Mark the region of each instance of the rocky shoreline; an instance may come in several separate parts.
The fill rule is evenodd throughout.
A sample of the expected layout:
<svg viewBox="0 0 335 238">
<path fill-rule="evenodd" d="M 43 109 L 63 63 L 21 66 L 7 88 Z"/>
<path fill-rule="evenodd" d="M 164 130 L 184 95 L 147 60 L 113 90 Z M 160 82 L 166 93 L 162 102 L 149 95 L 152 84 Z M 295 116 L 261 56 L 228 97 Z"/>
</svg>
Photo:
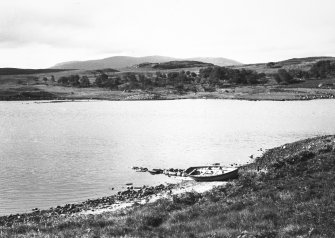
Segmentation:
<svg viewBox="0 0 335 238">
<path fill-rule="evenodd" d="M 222 184 L 223 182 L 198 183 L 187 177 L 183 169 L 170 168 L 168 169 L 154 169 L 156 175 L 159 174 L 171 177 L 179 178 L 180 182 L 163 184 L 155 186 L 149 186 L 145 185 L 140 187 L 133 186 L 133 183 L 126 183 L 127 187 L 126 190 L 120 191 L 113 195 L 103 197 L 94 199 L 89 199 L 83 202 L 67 204 L 62 206 L 52 207 L 48 209 L 40 209 L 36 208 L 32 209 L 32 212 L 0 216 L 0 226 L 10 226 L 15 223 L 26 222 L 30 220 L 34 221 L 52 217 L 65 216 L 70 216 L 84 214 L 100 213 L 117 210 L 139 204 L 144 204 L 155 201 L 160 198 L 168 198 L 175 194 L 182 193 L 188 191 L 193 191 L 197 190 L 201 192 L 208 190 L 218 184 Z M 147 168 L 135 166 L 131 168 L 137 172 L 153 172 Z"/>
<path fill-rule="evenodd" d="M 177 183 L 162 184 L 155 186 L 146 186 L 138 187 L 128 186 L 126 190 L 120 191 L 113 195 L 95 199 L 89 199 L 80 203 L 67 204 L 63 206 L 52 207 L 52 208 L 41 210 L 37 208 L 33 209 L 32 212 L 0 216 L 0 226 L 10 227 L 14 224 L 31 221 L 33 222 L 42 221 L 54 217 L 69 217 L 78 215 L 97 214 L 107 212 L 112 212 L 139 204 L 144 204 L 155 201 L 161 198 L 170 198 L 174 195 L 191 191 L 204 192 L 209 190 L 215 186 L 224 184 L 224 182 L 197 183 L 191 180 L 185 179 Z"/>
<path fill-rule="evenodd" d="M 52 208 L 41 210 L 37 208 L 33 209 L 31 213 L 13 214 L 9 215 L 0 217 L 0 226 L 11 226 L 12 224 L 32 220 L 34 221 L 43 219 L 44 217 L 59 216 L 67 216 L 82 212 L 92 211 L 100 209 L 112 208 L 116 205 L 134 203 L 137 201 L 144 199 L 149 199 L 152 195 L 156 195 L 163 192 L 169 192 L 173 189 L 177 188 L 180 184 L 161 184 L 157 186 L 144 186 L 136 188 L 132 187 L 128 187 L 126 190 L 117 192 L 117 194 L 96 199 L 89 199 L 83 202 L 79 203 L 67 204 L 63 206 L 59 206 Z"/>
</svg>

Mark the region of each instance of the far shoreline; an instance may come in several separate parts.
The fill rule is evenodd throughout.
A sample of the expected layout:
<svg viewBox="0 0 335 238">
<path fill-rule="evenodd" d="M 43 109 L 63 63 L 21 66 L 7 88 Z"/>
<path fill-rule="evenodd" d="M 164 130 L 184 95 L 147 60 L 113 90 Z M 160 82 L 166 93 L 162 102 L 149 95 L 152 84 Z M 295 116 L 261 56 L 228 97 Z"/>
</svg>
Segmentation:
<svg viewBox="0 0 335 238">
<path fill-rule="evenodd" d="M 205 99 L 228 100 L 263 101 L 307 101 L 321 99 L 335 99 L 335 89 L 305 88 L 288 88 L 268 86 L 250 86 L 221 89 L 214 92 L 190 92 L 178 94 L 165 91 L 146 91 L 140 90 L 126 91 L 120 91 L 104 90 L 97 88 L 76 88 L 62 87 L 56 88 L 49 86 L 41 86 L 39 89 L 40 94 L 30 94 L 30 92 L 9 96 L 0 95 L 0 101 L 16 101 L 20 102 L 29 101 L 50 101 L 54 103 L 63 102 L 99 101 L 152 101 L 171 100 L 194 99 Z M 44 93 L 48 93 L 48 96 L 43 96 Z"/>
</svg>

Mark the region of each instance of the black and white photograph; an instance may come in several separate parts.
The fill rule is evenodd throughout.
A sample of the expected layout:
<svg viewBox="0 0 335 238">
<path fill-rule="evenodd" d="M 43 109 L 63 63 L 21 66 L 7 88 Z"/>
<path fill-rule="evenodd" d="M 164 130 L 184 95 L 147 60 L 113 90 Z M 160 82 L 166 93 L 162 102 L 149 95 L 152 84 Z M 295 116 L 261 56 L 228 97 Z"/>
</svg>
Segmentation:
<svg viewBox="0 0 335 238">
<path fill-rule="evenodd" d="M 88 0 L 0 0 L 0 238 L 90 238 L 125 237 L 226 238 L 334 238 L 335 232 L 335 0 Z"/>
</svg>

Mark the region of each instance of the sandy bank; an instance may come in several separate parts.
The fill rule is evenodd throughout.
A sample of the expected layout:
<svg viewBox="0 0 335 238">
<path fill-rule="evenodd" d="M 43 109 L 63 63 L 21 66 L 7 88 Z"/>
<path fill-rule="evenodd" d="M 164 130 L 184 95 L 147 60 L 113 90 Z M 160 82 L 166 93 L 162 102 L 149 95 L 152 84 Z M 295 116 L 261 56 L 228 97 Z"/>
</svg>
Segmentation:
<svg viewBox="0 0 335 238">
<path fill-rule="evenodd" d="M 87 200 L 80 203 L 68 204 L 43 210 L 35 209 L 29 213 L 15 214 L 0 217 L 0 225 L 7 225 L 32 219 L 43 219 L 47 217 L 71 217 L 80 215 L 99 214 L 116 211 L 122 209 L 131 207 L 136 204 L 141 204 L 152 203 L 162 198 L 172 199 L 173 195 L 189 192 L 193 192 L 202 193 L 208 191 L 217 186 L 225 184 L 225 182 L 204 182 L 200 183 L 194 181 L 189 178 L 181 178 L 180 182 L 164 184 L 161 184 L 157 186 L 145 186 L 136 188 L 130 187 L 126 190 L 120 191 L 117 194 L 105 197 Z"/>
<path fill-rule="evenodd" d="M 193 192 L 202 193 L 208 191 L 212 189 L 216 186 L 224 185 L 227 182 L 196 182 L 192 180 L 186 179 L 183 180 L 172 189 L 164 190 L 155 194 L 149 195 L 142 198 L 127 200 L 114 203 L 116 204 L 107 205 L 103 205 L 77 213 L 76 215 L 100 214 L 106 212 L 110 212 L 133 206 L 135 204 L 142 204 L 151 203 L 163 198 L 172 199 L 172 196 L 175 195 L 184 193 L 189 192 Z"/>
</svg>

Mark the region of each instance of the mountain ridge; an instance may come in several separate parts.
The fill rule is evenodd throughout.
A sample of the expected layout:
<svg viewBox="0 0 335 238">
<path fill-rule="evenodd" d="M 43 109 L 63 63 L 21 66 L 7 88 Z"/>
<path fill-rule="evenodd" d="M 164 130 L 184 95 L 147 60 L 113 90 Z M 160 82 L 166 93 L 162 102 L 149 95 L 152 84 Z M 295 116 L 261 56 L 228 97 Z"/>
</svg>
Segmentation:
<svg viewBox="0 0 335 238">
<path fill-rule="evenodd" d="M 129 67 L 143 63 L 159 63 L 172 61 L 185 60 L 200 61 L 206 63 L 211 63 L 220 66 L 225 66 L 232 65 L 241 64 L 240 62 L 233 60 L 221 57 L 204 57 L 182 58 L 176 58 L 165 56 L 161 56 L 155 55 L 153 56 L 136 57 L 128 56 L 114 56 L 101 59 L 90 60 L 80 61 L 71 61 L 59 63 L 49 68 L 52 69 L 86 69 L 88 70 L 106 68 L 114 68 L 118 69 L 122 68 Z"/>
</svg>

